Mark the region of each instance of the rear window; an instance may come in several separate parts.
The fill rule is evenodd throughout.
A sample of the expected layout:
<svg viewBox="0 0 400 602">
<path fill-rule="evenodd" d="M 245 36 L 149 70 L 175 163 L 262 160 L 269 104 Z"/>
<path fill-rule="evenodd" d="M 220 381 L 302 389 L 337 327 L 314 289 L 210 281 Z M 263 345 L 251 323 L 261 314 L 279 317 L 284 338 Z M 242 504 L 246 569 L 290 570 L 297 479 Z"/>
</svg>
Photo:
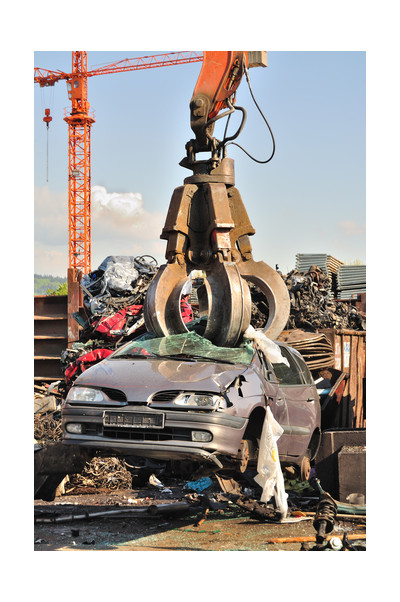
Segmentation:
<svg viewBox="0 0 400 602">
<path fill-rule="evenodd" d="M 286 348 L 280 345 L 280 349 L 284 358 L 286 358 L 289 363 L 289 368 L 285 363 L 273 364 L 273 368 L 276 376 L 279 383 L 283 385 L 296 385 L 303 384 L 301 373 L 299 368 Z"/>
</svg>

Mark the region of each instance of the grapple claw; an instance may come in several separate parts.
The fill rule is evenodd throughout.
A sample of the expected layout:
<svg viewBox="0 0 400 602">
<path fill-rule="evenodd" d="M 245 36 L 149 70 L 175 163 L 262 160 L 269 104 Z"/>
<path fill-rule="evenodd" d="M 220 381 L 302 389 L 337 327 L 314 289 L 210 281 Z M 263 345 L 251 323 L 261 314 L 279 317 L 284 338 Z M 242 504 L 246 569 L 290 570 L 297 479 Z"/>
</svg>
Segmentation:
<svg viewBox="0 0 400 602">
<path fill-rule="evenodd" d="M 145 300 L 144 315 L 147 328 L 158 336 L 183 333 L 187 331 L 180 312 L 180 300 L 183 287 L 193 269 L 205 272 L 204 287 L 198 292 L 200 315 L 207 315 L 207 324 L 203 336 L 219 346 L 236 346 L 251 321 L 251 294 L 247 282 L 251 282 L 260 289 L 266 298 L 269 310 L 269 317 L 263 330 L 269 338 L 277 338 L 286 325 L 290 311 L 290 302 L 287 287 L 280 275 L 263 261 L 253 261 L 249 237 L 255 233 L 250 222 L 241 197 L 234 185 L 233 162 L 226 157 L 216 169 L 210 170 L 199 161 L 196 165 L 197 173 L 185 180 L 185 185 L 175 189 L 161 236 L 168 241 L 166 253 L 167 264 L 162 266 L 150 286 Z"/>
</svg>

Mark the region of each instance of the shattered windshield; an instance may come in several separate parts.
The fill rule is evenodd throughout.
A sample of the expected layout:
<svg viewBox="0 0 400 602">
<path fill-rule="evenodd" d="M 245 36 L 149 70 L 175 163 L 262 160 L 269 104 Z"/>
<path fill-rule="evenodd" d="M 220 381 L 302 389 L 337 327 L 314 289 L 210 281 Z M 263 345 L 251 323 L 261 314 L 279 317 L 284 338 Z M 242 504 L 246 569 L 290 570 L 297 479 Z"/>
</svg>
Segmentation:
<svg viewBox="0 0 400 602">
<path fill-rule="evenodd" d="M 208 340 L 193 332 L 186 333 L 159 338 L 148 338 L 144 337 L 130 342 L 114 353 L 110 358 L 143 357 L 149 356 L 175 358 L 179 359 L 186 358 L 211 360 L 219 362 L 250 365 L 254 355 L 254 349 L 252 345 L 248 343 L 236 348 L 227 348 L 215 346 Z"/>
</svg>

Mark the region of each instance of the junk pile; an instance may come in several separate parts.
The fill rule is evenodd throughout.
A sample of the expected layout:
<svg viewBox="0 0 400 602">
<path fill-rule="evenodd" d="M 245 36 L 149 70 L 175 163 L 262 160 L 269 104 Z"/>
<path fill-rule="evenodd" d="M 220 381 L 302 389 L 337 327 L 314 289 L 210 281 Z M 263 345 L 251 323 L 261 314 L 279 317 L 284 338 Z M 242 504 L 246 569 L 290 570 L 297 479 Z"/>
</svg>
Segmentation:
<svg viewBox="0 0 400 602">
<path fill-rule="evenodd" d="M 74 316 L 83 328 L 81 340 L 86 342 L 90 339 L 96 340 L 100 339 L 106 342 L 106 348 L 113 348 L 117 343 L 130 337 L 133 333 L 144 330 L 143 303 L 148 288 L 157 271 L 157 262 L 152 256 L 133 257 L 129 256 L 109 256 L 100 265 L 98 269 L 82 276 L 80 285 L 84 294 L 83 301 L 86 320 L 82 319 L 81 315 Z"/>
<path fill-rule="evenodd" d="M 35 444 L 39 445 L 44 444 L 49 441 L 60 441 L 62 438 L 62 431 L 61 412 L 58 410 L 54 410 L 43 413 L 34 413 L 34 436 Z"/>
<path fill-rule="evenodd" d="M 336 298 L 337 286 L 337 273 L 344 264 L 330 255 L 324 254 L 302 254 L 298 253 L 296 256 L 296 270 L 303 273 L 307 272 L 311 265 L 319 268 L 328 278 L 329 284 Z"/>
<path fill-rule="evenodd" d="M 57 387 L 58 383 L 54 383 L 46 386 L 34 385 L 34 439 L 36 445 L 40 445 L 50 441 L 60 441 L 62 437 L 61 412 L 62 394 Z"/>
<path fill-rule="evenodd" d="M 97 269 L 83 276 L 80 283 L 83 294 L 83 310 L 74 314 L 75 319 L 81 327 L 80 340 L 71 344 L 70 348 L 64 350 L 61 355 L 61 366 L 64 373 L 66 389 L 70 387 L 75 378 L 89 367 L 105 358 L 126 342 L 146 332 L 143 311 L 143 303 L 150 284 L 158 270 L 157 262 L 151 255 L 135 256 L 108 256 Z M 192 320 L 193 315 L 191 306 L 188 301 L 190 292 L 183 291 L 181 303 L 181 312 L 184 323 Z"/>
<path fill-rule="evenodd" d="M 296 269 L 293 270 L 284 278 L 289 291 L 291 306 L 290 316 L 285 330 L 290 330 L 298 328 L 315 332 L 319 329 L 333 328 L 338 329 L 366 330 L 366 315 L 354 306 L 342 301 L 334 299 L 334 292 L 332 288 L 330 276 L 314 264 L 305 272 L 301 272 Z"/>
<path fill-rule="evenodd" d="M 109 457 L 105 458 L 99 457 L 93 457 L 89 463 L 88 461 L 80 474 L 70 475 L 65 490 L 66 495 L 76 492 L 80 494 L 100 489 L 114 490 L 132 487 L 132 476 L 128 469 L 124 460 L 114 457 Z"/>
<path fill-rule="evenodd" d="M 113 457 L 102 458 L 95 456 L 86 462 L 81 472 L 67 475 L 62 493 L 66 494 L 73 493 L 84 493 L 94 489 L 108 489 L 113 490 L 125 487 L 130 487 L 132 482 L 132 475 L 123 460 Z M 48 394 L 35 393 L 34 436 L 35 450 L 44 450 L 48 447 L 52 449 L 51 445 L 62 440 L 62 420 L 60 403 L 54 405 L 54 400 L 60 396 L 56 387 Z"/>
</svg>

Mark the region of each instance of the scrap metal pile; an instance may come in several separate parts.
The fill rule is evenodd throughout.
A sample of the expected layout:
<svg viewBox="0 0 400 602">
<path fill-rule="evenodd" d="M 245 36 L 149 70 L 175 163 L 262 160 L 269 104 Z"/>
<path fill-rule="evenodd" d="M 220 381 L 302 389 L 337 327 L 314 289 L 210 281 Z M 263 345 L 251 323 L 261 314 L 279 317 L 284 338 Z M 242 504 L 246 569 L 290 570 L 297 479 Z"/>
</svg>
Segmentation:
<svg viewBox="0 0 400 602">
<path fill-rule="evenodd" d="M 126 464 L 123 459 L 112 457 L 103 458 L 99 457 L 93 457 L 85 466 L 80 474 L 69 475 L 68 482 L 65 489 L 65 494 L 70 494 L 76 492 L 80 494 L 91 489 L 103 489 L 114 490 L 132 487 L 132 476 L 128 469 Z"/>
<path fill-rule="evenodd" d="M 116 341 L 123 339 L 140 330 L 144 323 L 142 312 L 145 296 L 150 283 L 157 271 L 157 261 L 150 256 L 133 257 L 129 256 L 108 256 L 96 270 L 84 275 L 80 284 L 84 294 L 84 307 L 87 319 L 81 324 L 83 327 L 82 340 L 95 339 L 101 339 L 114 345 Z"/>
<path fill-rule="evenodd" d="M 331 328 L 342 329 L 365 330 L 366 326 L 366 315 L 351 304 L 333 299 L 330 277 L 319 268 L 313 264 L 305 274 L 294 269 L 290 272 L 284 278 L 289 291 L 291 310 L 286 330 L 300 328 L 315 332 L 319 329 Z"/>
<path fill-rule="evenodd" d="M 146 332 L 143 310 L 146 293 L 158 270 L 157 262 L 152 256 L 108 256 L 97 269 L 83 276 L 80 283 L 83 294 L 83 311 L 73 315 L 81 326 L 80 340 L 61 353 L 61 366 L 64 373 L 66 387 L 69 388 L 77 376 L 90 366 L 102 360 L 128 341 Z M 181 302 L 181 314 L 184 322 L 192 319 L 192 310 L 187 300 L 187 296 L 183 296 Z"/>
<path fill-rule="evenodd" d="M 70 474 L 65 478 L 66 483 L 63 488 L 63 493 L 82 493 L 91 489 L 104 489 L 113 490 L 131 486 L 132 476 L 124 460 L 114 457 L 101 458 L 96 456 L 86 462 L 83 469 L 80 473 Z M 36 449 L 43 448 L 52 443 L 62 441 L 62 420 L 60 404 L 61 396 L 55 388 L 52 395 L 35 392 L 34 439 Z"/>
</svg>

